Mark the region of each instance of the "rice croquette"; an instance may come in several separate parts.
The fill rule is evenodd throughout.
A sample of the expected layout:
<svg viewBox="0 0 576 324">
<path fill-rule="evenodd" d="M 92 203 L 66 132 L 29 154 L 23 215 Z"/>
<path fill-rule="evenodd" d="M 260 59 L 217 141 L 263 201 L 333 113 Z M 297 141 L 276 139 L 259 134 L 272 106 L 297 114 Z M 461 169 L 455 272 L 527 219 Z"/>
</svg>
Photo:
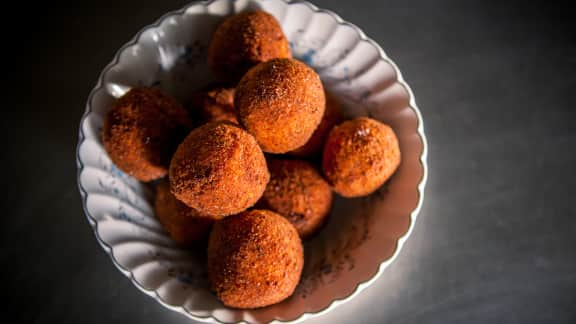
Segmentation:
<svg viewBox="0 0 576 324">
<path fill-rule="evenodd" d="M 208 274 L 211 285 L 217 296 L 226 306 L 237 308 L 256 308 L 275 304 L 289 297 L 293 292 L 299 281 L 304 263 L 302 243 L 295 228 L 283 217 L 273 212 L 265 210 L 253 210 L 225 218 L 214 225 L 209 238 L 208 251 Z"/>
<path fill-rule="evenodd" d="M 263 151 L 270 153 L 285 153 L 302 146 L 308 141 L 321 121 L 325 108 L 325 96 L 320 77 L 312 69 L 302 62 L 292 59 L 274 59 L 258 65 L 248 71 L 237 85 L 234 100 L 240 124 L 256 138 Z"/>
<path fill-rule="evenodd" d="M 335 191 L 343 197 L 358 197 L 367 195 L 373 192 L 386 182 L 399 166 L 401 159 L 401 155 L 397 137 L 391 127 L 373 119 L 364 117 L 348 120 L 334 127 L 331 131 L 324 147 L 322 165 L 324 175 Z"/>
<path fill-rule="evenodd" d="M 255 204 L 261 196 L 269 180 L 269 175 L 264 155 L 254 138 L 248 133 L 236 125 L 226 122 L 211 122 L 195 129 L 189 134 L 179 146 L 172 159 L 169 171 L 169 178 L 172 192 L 178 199 L 201 213 L 210 215 L 216 218 L 220 218 L 241 212 Z"/>
<path fill-rule="evenodd" d="M 302 160 L 278 159 L 269 159 L 268 165 L 271 176 L 270 181 L 263 195 L 258 204 L 259 207 L 274 211 L 288 219 L 296 228 L 301 238 L 305 239 L 316 233 L 324 223 L 330 211 L 332 203 L 332 191 L 329 185 L 312 164 Z"/>
<path fill-rule="evenodd" d="M 217 28 L 211 39 L 208 51 L 208 64 L 219 80 L 236 83 L 251 67 L 274 58 L 288 58 L 292 57 L 289 44 L 277 20 L 271 14 L 258 10 L 236 14 L 225 19 Z"/>
<path fill-rule="evenodd" d="M 234 95 L 235 87 L 214 85 L 197 92 L 193 97 L 191 104 L 190 113 L 196 117 L 199 122 L 198 125 L 199 126 L 208 122 L 217 121 L 228 121 L 238 125 L 238 123 L 234 106 Z"/>
<path fill-rule="evenodd" d="M 155 88 L 138 87 L 130 90 L 116 101 L 112 109 L 105 117 L 102 132 L 102 138 L 104 147 L 111 159 L 118 168 L 140 181 L 147 182 L 164 177 L 167 173 L 169 164 L 173 153 L 180 142 L 188 133 L 192 126 L 191 122 L 185 109 L 176 101 Z"/>
<path fill-rule="evenodd" d="M 156 194 L 154 208 L 156 217 L 161 224 L 175 242 L 184 247 L 191 247 L 207 238 L 210 232 L 210 227 L 215 221 L 206 215 L 203 215 L 179 201 L 172 195 L 168 181 L 164 180 L 159 183 L 156 188 Z"/>
</svg>

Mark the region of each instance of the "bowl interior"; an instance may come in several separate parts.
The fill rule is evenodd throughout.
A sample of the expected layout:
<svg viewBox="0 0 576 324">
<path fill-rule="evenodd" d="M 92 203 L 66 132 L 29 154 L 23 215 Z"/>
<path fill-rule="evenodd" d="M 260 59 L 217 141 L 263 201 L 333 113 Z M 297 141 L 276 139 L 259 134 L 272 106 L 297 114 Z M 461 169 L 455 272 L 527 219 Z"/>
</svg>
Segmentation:
<svg viewBox="0 0 576 324">
<path fill-rule="evenodd" d="M 413 213 L 419 207 L 425 170 L 421 159 L 425 151 L 419 121 L 410 92 L 399 78 L 396 68 L 373 42 L 366 39 L 356 27 L 343 22 L 332 13 L 318 10 L 308 3 L 287 3 L 281 0 L 257 1 L 238 1 L 218 0 L 213 2 L 192 4 L 182 10 L 163 17 L 157 24 L 145 29 L 119 51 L 117 57 L 104 71 L 88 102 L 87 112 L 81 124 L 81 140 L 78 151 L 79 181 L 88 217 L 102 246 L 110 253 L 115 264 L 145 292 L 155 297 L 168 307 L 183 312 L 199 320 L 239 321 L 262 322 L 301 319 L 326 309 L 336 300 L 344 300 L 352 295 L 362 283 L 375 278 L 382 264 L 387 264 L 397 252 L 399 243 L 411 228 Z M 203 255 L 181 250 L 172 243 L 154 217 L 151 205 L 153 190 L 119 171 L 110 161 L 101 145 L 100 132 L 103 118 L 115 99 L 134 86 L 156 86 L 186 104 L 192 92 L 214 80 L 206 62 L 206 52 L 212 32 L 225 16 L 249 9 L 263 9 L 277 18 L 290 42 L 294 56 L 310 65 L 319 73 L 327 90 L 340 102 L 347 116 L 370 116 L 392 126 L 399 138 L 402 155 L 402 163 L 392 179 L 370 196 L 356 199 L 336 199 L 330 218 L 321 233 L 305 243 L 305 266 L 301 282 L 293 296 L 280 304 L 254 310 L 235 310 L 224 307 L 209 290 Z"/>
</svg>

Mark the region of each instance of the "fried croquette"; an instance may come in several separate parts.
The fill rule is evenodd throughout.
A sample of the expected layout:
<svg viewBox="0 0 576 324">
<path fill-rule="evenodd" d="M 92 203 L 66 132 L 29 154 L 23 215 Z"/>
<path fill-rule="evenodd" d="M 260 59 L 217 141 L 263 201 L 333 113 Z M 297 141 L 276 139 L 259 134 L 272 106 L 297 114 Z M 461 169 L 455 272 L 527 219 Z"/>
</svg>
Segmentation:
<svg viewBox="0 0 576 324">
<path fill-rule="evenodd" d="M 270 181 L 262 197 L 259 202 L 258 206 L 278 213 L 288 219 L 296 228 L 301 238 L 308 238 L 320 229 L 330 211 L 332 202 L 332 191 L 330 187 L 313 165 L 305 161 L 300 160 L 270 159 L 268 165 L 271 176 Z"/>
<path fill-rule="evenodd" d="M 322 164 L 325 177 L 337 193 L 344 197 L 357 197 L 367 195 L 375 191 L 390 178 L 400 164 L 401 157 L 398 140 L 392 128 L 371 118 L 361 117 L 346 121 L 334 127 L 331 131 L 324 147 Z"/>
<path fill-rule="evenodd" d="M 321 121 L 325 108 L 325 96 L 319 76 L 309 67 L 303 63 L 293 59 L 274 59 L 255 66 L 246 73 L 237 86 L 234 99 L 239 121 L 246 130 L 254 136 L 264 151 L 270 153 L 284 153 L 302 146 L 307 142 Z"/>
<path fill-rule="evenodd" d="M 326 100 L 325 111 L 320 123 L 310 138 L 305 145 L 300 147 L 288 153 L 291 155 L 301 157 L 316 157 L 322 155 L 322 149 L 328 135 L 328 134 L 333 127 L 342 121 L 342 117 L 340 107 L 333 97 L 325 93 Z"/>
<path fill-rule="evenodd" d="M 195 94 L 192 103 L 191 114 L 196 115 L 200 125 L 212 121 L 228 121 L 238 125 L 238 123 L 234 106 L 234 94 L 235 90 L 233 87 L 223 86 L 212 86 Z"/>
<path fill-rule="evenodd" d="M 178 199 L 201 213 L 210 215 L 215 218 L 219 218 L 238 213 L 255 204 L 261 196 L 269 180 L 269 174 L 264 156 L 255 139 L 248 133 L 236 125 L 226 122 L 211 122 L 193 130 L 178 147 L 171 161 L 169 172 L 169 178 L 172 192 Z"/>
<path fill-rule="evenodd" d="M 271 15 L 263 11 L 250 11 L 228 17 L 219 25 L 212 37 L 208 52 L 208 64 L 220 80 L 236 83 L 251 67 L 259 63 L 275 58 L 292 58 L 289 44 L 277 20 Z"/>
<path fill-rule="evenodd" d="M 273 212 L 265 210 L 252 210 L 237 215 L 231 216 L 216 223 L 211 231 L 208 248 L 208 274 L 211 285 L 218 297 L 225 305 L 236 308 L 257 308 L 277 303 L 289 297 L 293 292 L 300 279 L 304 261 L 302 243 L 295 228 L 283 217 Z"/>
<path fill-rule="evenodd" d="M 210 231 L 210 226 L 213 224 L 214 220 L 204 215 L 189 207 L 175 198 L 170 191 L 170 187 L 168 181 L 162 181 L 157 185 L 157 189 L 154 207 L 156 217 L 174 241 L 180 245 L 186 247 L 190 247 L 198 242 L 208 238 Z"/>
<path fill-rule="evenodd" d="M 161 178 L 166 175 L 172 154 L 180 142 L 187 135 L 192 125 L 185 109 L 173 99 L 164 94 L 159 89 L 142 87 L 132 89 L 116 101 L 115 105 L 105 118 L 102 133 L 103 144 L 110 158 L 119 169 L 139 180 L 145 182 Z"/>
</svg>

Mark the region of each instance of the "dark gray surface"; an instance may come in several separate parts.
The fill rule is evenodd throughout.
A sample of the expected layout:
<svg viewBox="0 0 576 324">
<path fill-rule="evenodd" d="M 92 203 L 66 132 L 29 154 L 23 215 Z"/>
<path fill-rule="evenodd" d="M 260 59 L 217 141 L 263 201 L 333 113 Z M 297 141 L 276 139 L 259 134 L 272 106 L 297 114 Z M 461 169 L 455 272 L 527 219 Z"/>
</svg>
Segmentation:
<svg viewBox="0 0 576 324">
<path fill-rule="evenodd" d="M 398 64 L 415 93 L 423 115 L 429 143 L 430 174 L 423 209 L 413 233 L 396 262 L 386 270 L 382 277 L 353 301 L 312 322 L 317 323 L 488 323 L 576 323 L 576 171 L 576 48 L 574 16 L 567 5 L 537 1 L 325 1 L 315 1 L 318 6 L 331 9 L 375 39 Z M 83 214 L 76 186 L 75 149 L 78 123 L 88 94 L 102 68 L 109 62 L 117 48 L 166 11 L 181 7 L 184 1 L 130 1 L 87 1 L 62 9 L 52 2 L 46 8 L 29 6 L 17 24 L 34 26 L 31 32 L 19 32 L 16 40 L 4 43 L 4 50 L 13 57 L 5 64 L 15 75 L 8 74 L 7 100 L 1 124 L 6 151 L 2 155 L 4 185 L 1 253 L 7 310 L 17 319 L 39 323 L 186 323 L 190 320 L 164 308 L 137 290 L 114 266 L 96 242 Z"/>
</svg>

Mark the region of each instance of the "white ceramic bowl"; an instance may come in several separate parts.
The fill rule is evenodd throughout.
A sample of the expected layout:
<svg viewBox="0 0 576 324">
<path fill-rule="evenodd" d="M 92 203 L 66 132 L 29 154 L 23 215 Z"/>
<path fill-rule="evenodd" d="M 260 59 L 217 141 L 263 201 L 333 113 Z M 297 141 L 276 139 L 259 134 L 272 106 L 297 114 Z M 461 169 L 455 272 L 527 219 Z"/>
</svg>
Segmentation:
<svg viewBox="0 0 576 324">
<path fill-rule="evenodd" d="M 329 11 L 322 10 L 307 2 L 287 2 L 283 0 L 218 0 L 192 3 L 180 10 L 166 14 L 154 24 L 145 28 L 119 50 L 110 64 L 104 69 L 88 99 L 86 111 L 81 121 L 77 154 L 78 182 L 87 218 L 99 242 L 117 267 L 140 289 L 167 307 L 199 321 L 210 322 L 236 322 L 300 321 L 326 312 L 350 299 L 373 282 L 396 257 L 414 225 L 422 201 L 426 175 L 426 144 L 421 116 L 409 87 L 403 80 L 399 70 L 378 45 L 364 35 L 361 30 Z M 224 307 L 209 290 L 203 259 L 176 247 L 154 218 L 151 202 L 153 193 L 149 187 L 125 175 L 112 164 L 102 146 L 100 133 L 103 117 L 115 99 L 134 86 L 157 86 L 184 102 L 191 91 L 214 80 L 206 64 L 206 50 L 212 32 L 223 17 L 240 11 L 258 8 L 265 10 L 277 18 L 289 40 L 295 57 L 306 62 L 319 73 L 326 87 L 343 105 L 348 116 L 368 115 L 392 126 L 398 135 L 402 153 L 402 164 L 391 180 L 371 196 L 357 199 L 337 199 L 327 225 L 318 236 L 305 244 L 305 267 L 301 282 L 293 296 L 280 304 L 254 310 L 237 310 Z"/>
</svg>

